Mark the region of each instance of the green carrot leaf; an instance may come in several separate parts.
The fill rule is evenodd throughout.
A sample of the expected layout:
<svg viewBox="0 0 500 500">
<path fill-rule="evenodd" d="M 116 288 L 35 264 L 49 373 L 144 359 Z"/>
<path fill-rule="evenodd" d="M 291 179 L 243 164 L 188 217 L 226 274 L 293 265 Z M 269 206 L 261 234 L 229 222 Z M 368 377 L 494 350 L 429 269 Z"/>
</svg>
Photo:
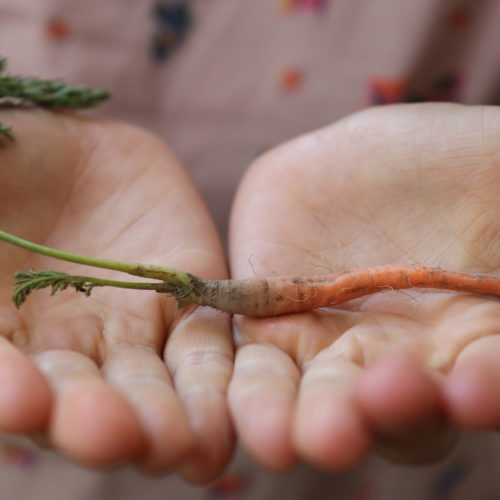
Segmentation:
<svg viewBox="0 0 500 500">
<path fill-rule="evenodd" d="M 72 287 L 77 291 L 85 293 L 88 296 L 95 285 L 89 278 L 80 276 L 73 276 L 62 272 L 46 270 L 38 271 L 29 270 L 31 272 L 19 272 L 15 273 L 15 283 L 16 287 L 13 298 L 15 305 L 19 308 L 25 301 L 27 297 L 33 290 L 37 290 L 48 287 L 52 287 L 51 296 L 57 292 Z"/>
<path fill-rule="evenodd" d="M 67 108 L 76 109 L 94 107 L 110 97 L 110 93 L 103 89 L 93 89 L 85 85 L 70 85 L 60 79 L 48 80 L 35 77 L 27 77 L 11 76 L 4 73 L 6 66 L 6 58 L 0 58 L 0 108 L 18 107 L 27 104 L 48 108 Z M 13 141 L 13 137 L 10 132 L 10 127 L 3 126 L 0 122 L 0 147 L 5 147 L 5 143 L 2 139 L 6 138 Z"/>
</svg>

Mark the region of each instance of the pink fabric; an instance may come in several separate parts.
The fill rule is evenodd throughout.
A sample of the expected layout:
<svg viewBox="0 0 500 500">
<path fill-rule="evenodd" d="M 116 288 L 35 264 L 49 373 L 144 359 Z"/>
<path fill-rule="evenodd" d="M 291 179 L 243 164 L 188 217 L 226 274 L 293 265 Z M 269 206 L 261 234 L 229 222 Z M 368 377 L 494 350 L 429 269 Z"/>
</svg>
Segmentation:
<svg viewBox="0 0 500 500">
<path fill-rule="evenodd" d="M 104 87 L 113 91 L 113 100 L 91 114 L 133 122 L 154 131 L 167 140 L 177 152 L 200 188 L 221 230 L 225 232 L 232 194 L 242 174 L 254 156 L 276 143 L 325 125 L 369 105 L 416 100 L 453 100 L 469 103 L 500 103 L 500 39 L 498 32 L 500 5 L 499 1 L 431 0 L 404 3 L 399 0 L 329 0 L 316 8 L 290 7 L 294 2 L 262 0 L 192 0 L 193 24 L 181 46 L 165 61 L 154 61 L 150 55 L 150 45 L 155 29 L 151 1 L 113 0 L 60 1 L 56 0 L 3 0 L 0 6 L 0 51 L 9 58 L 12 73 L 41 75 L 49 78 L 62 77 L 72 82 Z M 295 68 L 303 74 L 303 83 L 293 91 L 282 84 L 281 76 L 288 68 Z M 69 33 L 65 36 L 55 35 L 51 27 L 56 19 L 65 24 Z"/>
<path fill-rule="evenodd" d="M 168 56 L 156 61 L 151 54 L 151 43 L 159 28 L 151 13 L 153 2 L 132 0 L 2 0 L 0 7 L 0 54 L 9 58 L 9 73 L 63 78 L 74 83 L 85 83 L 112 90 L 113 100 L 88 114 L 135 123 L 161 135 L 177 152 L 203 194 L 222 234 L 226 231 L 231 200 L 241 176 L 256 155 L 279 142 L 327 124 L 370 105 L 423 100 L 452 100 L 467 103 L 500 103 L 500 2 L 493 0 L 422 0 L 410 2 L 391 0 L 272 1 L 268 0 L 192 0 L 193 22 L 183 42 Z M 358 469 L 344 474 L 328 475 L 303 466 L 287 474 L 275 475 L 261 471 L 240 452 L 226 475 L 211 488 L 193 488 L 174 477 L 148 479 L 129 469 L 105 473 L 90 471 L 70 464 L 54 453 L 37 450 L 27 443 L 6 439 L 0 447 L 1 500 L 72 498 L 102 500 L 147 498 L 296 499 L 490 499 L 500 495 L 500 480 L 497 472 L 500 444 L 497 436 L 469 436 L 448 460 L 439 465 L 417 468 L 394 467 L 373 458 Z"/>
</svg>

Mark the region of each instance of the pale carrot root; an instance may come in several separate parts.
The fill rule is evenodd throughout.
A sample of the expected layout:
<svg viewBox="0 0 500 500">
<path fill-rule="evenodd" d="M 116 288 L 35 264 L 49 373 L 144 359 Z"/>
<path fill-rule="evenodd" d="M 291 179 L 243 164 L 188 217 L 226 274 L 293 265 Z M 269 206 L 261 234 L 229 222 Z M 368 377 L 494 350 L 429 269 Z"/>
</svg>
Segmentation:
<svg viewBox="0 0 500 500">
<path fill-rule="evenodd" d="M 255 278 L 232 280 L 208 281 L 193 277 L 193 293 L 191 297 L 196 297 L 195 303 L 205 306 L 210 306 L 229 313 L 257 317 L 268 317 L 303 312 L 318 308 L 332 306 L 360 297 L 383 291 L 416 288 L 441 289 L 485 295 L 500 296 L 500 278 L 489 275 L 464 273 L 423 266 L 399 265 L 387 265 L 371 268 L 356 269 L 310 279 L 285 277 Z"/>
</svg>

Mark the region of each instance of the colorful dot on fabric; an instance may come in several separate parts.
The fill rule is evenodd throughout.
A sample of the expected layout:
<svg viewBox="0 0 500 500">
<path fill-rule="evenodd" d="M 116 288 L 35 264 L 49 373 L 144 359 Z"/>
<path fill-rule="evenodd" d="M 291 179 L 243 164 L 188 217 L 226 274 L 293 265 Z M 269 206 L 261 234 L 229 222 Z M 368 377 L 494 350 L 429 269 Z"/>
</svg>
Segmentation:
<svg viewBox="0 0 500 500">
<path fill-rule="evenodd" d="M 444 75 L 433 83 L 428 100 L 437 101 L 458 101 L 463 79 L 456 73 L 450 73 Z"/>
<path fill-rule="evenodd" d="M 49 39 L 56 40 L 56 41 L 61 40 L 67 39 L 71 34 L 71 28 L 69 24 L 62 18 L 57 17 L 50 19 L 46 25 L 45 31 Z"/>
<path fill-rule="evenodd" d="M 452 464 L 439 474 L 433 486 L 433 492 L 434 494 L 432 498 L 441 499 L 448 499 L 462 482 L 469 472 L 469 468 L 463 463 L 456 463 Z"/>
<path fill-rule="evenodd" d="M 326 4 L 326 0 L 280 0 L 279 5 L 280 10 L 284 12 L 289 12 L 301 10 L 320 11 L 324 8 Z"/>
<path fill-rule="evenodd" d="M 367 481 L 361 481 L 355 485 L 351 494 L 350 498 L 353 500 L 371 500 L 375 498 L 375 492 L 374 483 Z"/>
<path fill-rule="evenodd" d="M 152 38 L 152 56 L 154 60 L 161 61 L 165 59 L 178 47 L 185 37 L 191 24 L 191 12 L 188 1 L 177 1 L 175 2 L 157 2 L 154 6 L 153 11 L 153 15 L 156 24 L 155 31 Z"/>
<path fill-rule="evenodd" d="M 424 88 L 417 92 L 413 91 L 408 92 L 404 98 L 404 102 L 456 102 L 460 102 L 461 98 L 461 93 L 463 86 L 463 78 L 458 73 L 450 72 L 452 73 L 447 73 L 433 81 Z"/>
<path fill-rule="evenodd" d="M 313 11 L 318 11 L 324 8 L 327 1 L 323 0 L 299 0 L 297 1 L 296 2 L 296 7 L 300 9 L 312 10 Z"/>
<path fill-rule="evenodd" d="M 290 12 L 294 9 L 295 3 L 295 1 L 293 0 L 280 0 L 279 3 L 279 9 L 283 12 Z"/>
<path fill-rule="evenodd" d="M 454 30 L 459 31 L 463 30 L 468 27 L 471 23 L 471 13 L 466 7 L 462 6 L 454 9 L 449 13 L 448 18 L 448 22 L 450 27 Z"/>
<path fill-rule="evenodd" d="M 248 488 L 249 482 L 248 478 L 244 474 L 236 472 L 227 474 L 223 477 L 212 486 L 210 487 L 208 491 L 211 498 L 227 500 L 236 498 L 244 492 Z"/>
<path fill-rule="evenodd" d="M 0 461 L 6 464 L 22 468 L 29 468 L 36 464 L 38 460 L 38 456 L 30 449 L 14 443 L 2 443 L 0 446 Z"/>
<path fill-rule="evenodd" d="M 304 78 L 303 72 L 298 67 L 290 66 L 285 68 L 281 71 L 280 78 L 280 86 L 282 90 L 288 93 L 296 92 L 298 90 L 303 86 Z"/>
<path fill-rule="evenodd" d="M 390 104 L 404 101 L 404 99 L 407 87 L 407 82 L 402 79 L 395 79 L 374 77 L 370 80 L 369 85 L 371 99 L 371 104 L 375 105 L 380 104 Z"/>
</svg>

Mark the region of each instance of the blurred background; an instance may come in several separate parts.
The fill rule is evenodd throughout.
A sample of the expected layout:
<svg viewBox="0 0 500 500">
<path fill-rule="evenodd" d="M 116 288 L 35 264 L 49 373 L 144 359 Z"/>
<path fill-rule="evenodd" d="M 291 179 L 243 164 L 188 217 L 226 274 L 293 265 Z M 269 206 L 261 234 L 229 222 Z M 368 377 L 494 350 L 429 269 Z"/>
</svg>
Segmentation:
<svg viewBox="0 0 500 500">
<path fill-rule="evenodd" d="M 475 104 L 500 103 L 500 2 L 496 0 L 421 0 L 412 3 L 399 0 L 199 0 L 184 1 L 118 0 L 0 0 L 0 54 L 8 58 L 8 73 L 64 79 L 110 90 L 114 98 L 91 114 L 135 123 L 160 135 L 173 147 L 202 191 L 222 233 L 226 230 L 231 196 L 243 172 L 256 155 L 289 138 L 326 125 L 367 106 L 392 103 L 443 100 Z"/>
<path fill-rule="evenodd" d="M 500 0 L 193 0 L 189 1 L 115 0 L 0 0 L 0 56 L 8 58 L 7 74 L 65 79 L 70 83 L 107 88 L 113 96 L 109 102 L 84 114 L 134 123 L 159 135 L 173 148 L 195 181 L 216 221 L 224 239 L 232 198 L 242 175 L 257 155 L 288 139 L 326 125 L 369 106 L 422 101 L 452 101 L 470 104 L 500 104 Z M 173 476 L 149 479 L 129 469 L 97 473 L 71 464 L 55 454 L 34 448 L 29 442 L 6 437 L 0 444 L 0 500 L 106 499 L 251 498 L 264 500 L 278 498 L 310 500 L 324 498 L 368 500 L 378 498 L 453 499 L 479 498 L 487 500 L 498 498 L 498 441 L 487 436 L 467 437 L 443 464 L 416 468 L 392 467 L 374 457 L 357 470 L 342 474 L 325 474 L 304 466 L 280 476 L 258 470 L 240 451 L 227 474 L 214 485 L 201 489 L 188 486 Z"/>
</svg>

